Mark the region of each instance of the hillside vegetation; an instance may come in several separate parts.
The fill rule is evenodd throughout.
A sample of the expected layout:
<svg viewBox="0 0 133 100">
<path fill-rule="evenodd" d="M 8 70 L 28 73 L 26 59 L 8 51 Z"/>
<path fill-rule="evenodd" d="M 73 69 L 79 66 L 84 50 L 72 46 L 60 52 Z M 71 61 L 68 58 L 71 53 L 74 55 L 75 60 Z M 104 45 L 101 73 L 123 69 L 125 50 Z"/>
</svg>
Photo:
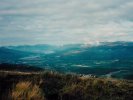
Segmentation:
<svg viewBox="0 0 133 100">
<path fill-rule="evenodd" d="M 79 75 L 67 74 L 60 74 L 56 72 L 45 71 L 41 72 L 40 71 L 36 72 L 32 72 L 32 71 L 27 72 L 13 71 L 14 70 L 8 71 L 2 71 L 1 69 L 0 74 L 0 100 L 133 100 L 133 83 L 132 81 L 124 80 L 119 80 L 108 78 L 100 78 L 88 77 Z"/>
</svg>

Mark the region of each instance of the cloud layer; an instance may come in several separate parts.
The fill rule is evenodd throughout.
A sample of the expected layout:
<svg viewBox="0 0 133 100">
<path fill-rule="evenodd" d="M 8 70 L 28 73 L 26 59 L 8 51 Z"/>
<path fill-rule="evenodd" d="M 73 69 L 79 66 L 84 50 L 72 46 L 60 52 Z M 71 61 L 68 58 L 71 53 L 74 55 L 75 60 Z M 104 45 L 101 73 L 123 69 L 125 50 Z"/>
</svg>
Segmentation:
<svg viewBox="0 0 133 100">
<path fill-rule="evenodd" d="M 34 44 L 44 44 L 42 43 L 51 44 L 60 44 L 81 43 L 85 43 L 101 41 L 133 41 L 133 1 L 131 0 L 75 0 L 20 0 L 0 0 L 0 45 L 11 45 Z"/>
</svg>

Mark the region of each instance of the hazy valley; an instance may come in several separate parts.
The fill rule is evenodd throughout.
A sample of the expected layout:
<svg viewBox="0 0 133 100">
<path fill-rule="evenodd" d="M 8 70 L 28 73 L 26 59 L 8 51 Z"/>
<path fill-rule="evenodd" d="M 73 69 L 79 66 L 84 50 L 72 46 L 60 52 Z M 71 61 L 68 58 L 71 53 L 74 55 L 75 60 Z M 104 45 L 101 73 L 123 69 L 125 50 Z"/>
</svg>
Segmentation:
<svg viewBox="0 0 133 100">
<path fill-rule="evenodd" d="M 12 46 L 0 47 L 0 63 L 19 64 L 29 65 L 43 68 L 44 69 L 56 71 L 63 73 L 72 73 L 90 75 L 95 75 L 99 77 L 111 77 L 121 79 L 128 79 L 132 80 L 133 78 L 133 72 L 132 74 L 133 66 L 133 43 L 131 42 L 103 42 L 98 45 L 84 44 L 80 44 L 64 45 L 60 46 L 46 45 L 30 45 L 16 46 Z"/>
</svg>

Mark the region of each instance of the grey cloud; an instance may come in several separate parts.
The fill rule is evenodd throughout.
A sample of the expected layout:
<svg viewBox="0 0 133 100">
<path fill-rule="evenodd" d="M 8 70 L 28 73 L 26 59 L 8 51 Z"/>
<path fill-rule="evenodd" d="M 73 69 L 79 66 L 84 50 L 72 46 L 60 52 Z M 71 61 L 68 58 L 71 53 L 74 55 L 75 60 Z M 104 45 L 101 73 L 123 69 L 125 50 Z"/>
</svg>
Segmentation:
<svg viewBox="0 0 133 100">
<path fill-rule="evenodd" d="M 0 0 L 0 32 L 1 40 L 5 39 L 9 42 L 11 42 L 7 39 L 12 37 L 12 38 L 16 39 L 20 38 L 20 40 L 26 39 L 29 43 L 56 43 L 58 44 L 59 42 L 64 43 L 81 43 L 95 41 L 120 41 L 120 40 L 124 41 L 128 40 L 132 41 L 133 39 L 133 34 L 132 36 L 133 31 L 132 26 L 133 28 L 133 1 L 131 0 L 96 0 L 33 0 L 24 0 L 20 1 L 16 0 L 8 1 L 10 0 Z M 26 42 L 16 42 L 21 44 Z M 28 41 L 27 37 L 31 37 Z M 14 44 L 15 42 L 11 43 Z"/>
</svg>

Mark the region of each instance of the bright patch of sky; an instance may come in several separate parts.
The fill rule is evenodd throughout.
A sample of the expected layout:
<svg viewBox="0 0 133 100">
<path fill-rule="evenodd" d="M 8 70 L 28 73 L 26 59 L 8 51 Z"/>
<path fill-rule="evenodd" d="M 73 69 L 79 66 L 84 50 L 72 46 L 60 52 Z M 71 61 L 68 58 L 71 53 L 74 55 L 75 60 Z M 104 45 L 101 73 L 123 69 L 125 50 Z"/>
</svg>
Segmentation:
<svg viewBox="0 0 133 100">
<path fill-rule="evenodd" d="M 133 41 L 133 0 L 0 0 L 0 45 L 12 45 L 35 44 L 54 44 L 58 45 L 62 44 L 85 43 L 85 44 L 90 43 L 96 43 L 105 41 Z"/>
</svg>

